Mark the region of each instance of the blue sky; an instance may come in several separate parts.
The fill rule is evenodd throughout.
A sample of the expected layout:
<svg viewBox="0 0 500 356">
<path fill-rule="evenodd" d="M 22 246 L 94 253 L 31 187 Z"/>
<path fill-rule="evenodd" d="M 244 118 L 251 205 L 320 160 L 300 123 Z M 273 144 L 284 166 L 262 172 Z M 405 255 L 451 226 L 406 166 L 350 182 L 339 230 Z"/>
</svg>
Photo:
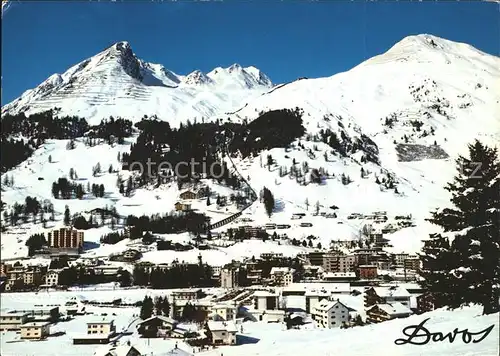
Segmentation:
<svg viewBox="0 0 500 356">
<path fill-rule="evenodd" d="M 498 4 L 448 1 L 433 2 L 361 2 L 333 1 L 327 2 L 271 1 L 266 4 L 262 1 L 246 2 L 241 1 L 181 3 L 121 2 L 40 2 L 14 3 L 5 14 L 2 23 L 2 63 L 3 87 L 2 102 L 7 103 L 44 80 L 53 73 L 61 73 L 71 66 L 118 41 L 129 41 L 134 51 L 140 58 L 153 63 L 159 63 L 179 74 L 187 74 L 197 68 L 206 72 L 216 67 L 239 63 L 244 66 L 254 65 L 262 70 L 276 83 L 289 81 L 301 76 L 314 77 L 328 76 L 347 70 L 368 58 L 383 52 L 407 35 L 427 33 L 470 44 L 488 53 L 500 55 L 500 25 Z"/>
</svg>

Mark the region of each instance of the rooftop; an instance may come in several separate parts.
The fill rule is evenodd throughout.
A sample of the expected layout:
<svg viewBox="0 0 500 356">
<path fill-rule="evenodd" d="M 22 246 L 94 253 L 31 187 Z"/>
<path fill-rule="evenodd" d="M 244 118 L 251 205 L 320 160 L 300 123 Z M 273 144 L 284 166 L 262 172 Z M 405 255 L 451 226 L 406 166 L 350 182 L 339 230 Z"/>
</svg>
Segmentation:
<svg viewBox="0 0 500 356">
<path fill-rule="evenodd" d="M 101 317 L 97 316 L 87 321 L 87 324 L 111 324 L 115 321 L 113 319 L 109 319 L 105 317 Z"/>
<path fill-rule="evenodd" d="M 28 323 L 23 324 L 19 327 L 23 328 L 30 327 L 43 327 L 51 324 L 48 322 L 30 322 Z"/>
<path fill-rule="evenodd" d="M 384 304 L 377 304 L 376 307 L 377 307 L 385 312 L 389 315 L 391 315 L 412 314 L 411 310 L 402 304 L 397 302 L 396 303 Z"/>
<path fill-rule="evenodd" d="M 231 321 L 208 321 L 208 328 L 212 331 L 224 331 L 237 333 L 237 329 L 235 323 Z"/>
</svg>

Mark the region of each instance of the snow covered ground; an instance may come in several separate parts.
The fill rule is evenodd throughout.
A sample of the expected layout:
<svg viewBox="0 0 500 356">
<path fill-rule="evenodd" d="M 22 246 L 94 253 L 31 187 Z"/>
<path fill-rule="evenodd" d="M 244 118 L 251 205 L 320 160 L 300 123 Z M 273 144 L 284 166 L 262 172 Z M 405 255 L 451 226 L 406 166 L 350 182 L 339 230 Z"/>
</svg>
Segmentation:
<svg viewBox="0 0 500 356">
<path fill-rule="evenodd" d="M 243 332 L 238 333 L 238 340 L 244 344 L 236 346 L 227 346 L 197 354 L 209 356 L 282 356 L 301 356 L 305 355 L 318 356 L 348 355 L 359 356 L 379 355 L 432 356 L 450 355 L 455 356 L 497 356 L 499 351 L 499 313 L 482 317 L 480 307 L 468 307 L 453 311 L 438 310 L 424 314 L 378 324 L 348 329 L 320 329 L 309 325 L 300 330 L 286 330 L 282 324 L 268 324 L 261 322 L 243 322 Z M 64 331 L 65 335 L 49 338 L 44 341 L 21 341 L 14 332 L 6 332 L 1 335 L 1 354 L 7 356 L 91 356 L 99 346 L 91 345 L 72 345 L 71 336 L 85 330 L 85 322 L 91 315 L 77 317 L 73 320 L 59 323 L 51 328 L 51 332 Z M 2 308 L 28 308 L 33 305 L 47 303 L 54 304 L 63 303 L 74 295 L 82 295 L 89 300 L 108 301 L 120 297 L 129 302 L 141 300 L 145 294 L 153 295 L 165 295 L 168 291 L 156 290 L 138 290 L 59 292 L 42 293 L 2 294 L 1 299 Z M 406 338 L 402 332 L 405 327 L 419 324 L 428 317 L 425 327 L 432 333 L 440 332 L 446 334 L 456 329 L 459 331 L 467 329 L 472 333 L 482 331 L 493 324 L 493 329 L 485 339 L 478 343 L 463 343 L 460 333 L 454 342 L 430 342 L 425 345 L 395 345 L 394 340 L 401 338 Z M 106 313 L 115 320 L 118 331 L 129 326 L 129 331 L 134 330 L 135 321 L 140 308 L 114 308 L 88 307 L 97 315 Z M 160 355 L 174 347 L 176 341 L 159 339 L 140 339 L 136 334 L 121 337 L 121 343 L 129 340 L 141 350 L 151 352 L 155 355 Z M 193 350 L 180 341 L 179 347 L 191 352 Z"/>
</svg>

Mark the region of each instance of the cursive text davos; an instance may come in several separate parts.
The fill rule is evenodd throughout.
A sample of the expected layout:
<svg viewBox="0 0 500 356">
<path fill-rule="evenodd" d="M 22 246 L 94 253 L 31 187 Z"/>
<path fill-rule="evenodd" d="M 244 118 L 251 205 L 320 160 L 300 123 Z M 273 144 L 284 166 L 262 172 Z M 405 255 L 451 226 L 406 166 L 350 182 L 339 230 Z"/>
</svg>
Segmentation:
<svg viewBox="0 0 500 356">
<path fill-rule="evenodd" d="M 412 344 L 415 345 L 425 345 L 430 342 L 439 342 L 447 340 L 451 343 L 455 341 L 457 336 L 461 333 L 461 338 L 464 343 L 479 343 L 487 337 L 494 327 L 494 324 L 485 329 L 477 332 L 472 332 L 467 329 L 459 331 L 457 327 L 451 332 L 444 334 L 440 332 L 431 332 L 423 326 L 429 319 L 428 317 L 418 325 L 413 325 L 405 327 L 402 332 L 407 338 L 400 338 L 394 341 L 396 345 Z"/>
</svg>

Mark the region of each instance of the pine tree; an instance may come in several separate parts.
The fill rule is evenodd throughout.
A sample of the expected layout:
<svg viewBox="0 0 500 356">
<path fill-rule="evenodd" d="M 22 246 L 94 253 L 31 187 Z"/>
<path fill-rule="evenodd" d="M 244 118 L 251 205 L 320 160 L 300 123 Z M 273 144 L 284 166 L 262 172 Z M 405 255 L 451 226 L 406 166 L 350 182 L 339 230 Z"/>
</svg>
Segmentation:
<svg viewBox="0 0 500 356">
<path fill-rule="evenodd" d="M 270 190 L 265 187 L 263 189 L 263 200 L 266 212 L 269 217 L 271 216 L 274 208 L 275 204 L 274 198 Z"/>
<path fill-rule="evenodd" d="M 469 157 L 460 156 L 456 161 L 458 173 L 453 180 L 444 188 L 452 194 L 451 202 L 455 208 L 446 208 L 433 213 L 430 222 L 439 226 L 447 233 L 452 233 L 454 238 L 450 245 L 439 236 L 432 236 L 433 244 L 429 243 L 434 249 L 437 244 L 439 253 L 435 254 L 424 249 L 422 259 L 428 262 L 422 273 L 426 279 L 424 283 L 432 293 L 449 298 L 448 307 L 454 308 L 471 303 L 482 304 L 484 314 L 490 314 L 499 311 L 500 283 L 500 220 L 500 164 L 496 148 L 489 148 L 477 140 L 469 146 Z M 446 285 L 447 290 L 442 292 Z"/>
<path fill-rule="evenodd" d="M 71 225 L 70 224 L 70 219 L 71 217 L 69 208 L 66 204 L 64 216 L 64 224 L 67 226 Z"/>
<path fill-rule="evenodd" d="M 152 314 L 154 309 L 154 305 L 153 301 L 151 297 L 145 296 L 145 297 L 142 304 L 140 312 L 140 317 L 143 321 L 144 320 L 148 318 L 151 317 Z"/>
</svg>

